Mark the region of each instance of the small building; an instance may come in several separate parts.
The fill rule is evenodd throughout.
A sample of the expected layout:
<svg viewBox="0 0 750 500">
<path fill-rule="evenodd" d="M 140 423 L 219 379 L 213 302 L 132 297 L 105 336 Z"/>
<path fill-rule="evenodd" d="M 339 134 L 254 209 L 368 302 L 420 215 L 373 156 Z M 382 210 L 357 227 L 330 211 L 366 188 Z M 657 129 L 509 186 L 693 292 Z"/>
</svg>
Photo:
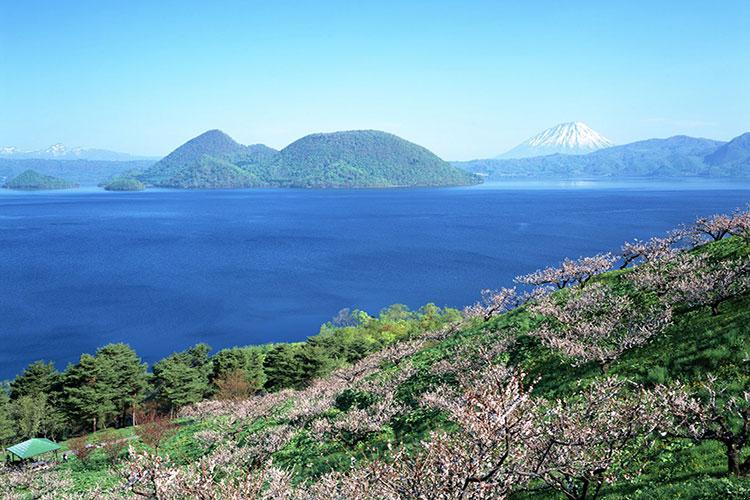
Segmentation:
<svg viewBox="0 0 750 500">
<path fill-rule="evenodd" d="M 6 448 L 7 452 L 9 452 L 11 456 L 23 460 L 29 459 L 48 452 L 55 452 L 61 448 L 61 446 L 51 440 L 44 438 L 33 438 Z"/>
</svg>

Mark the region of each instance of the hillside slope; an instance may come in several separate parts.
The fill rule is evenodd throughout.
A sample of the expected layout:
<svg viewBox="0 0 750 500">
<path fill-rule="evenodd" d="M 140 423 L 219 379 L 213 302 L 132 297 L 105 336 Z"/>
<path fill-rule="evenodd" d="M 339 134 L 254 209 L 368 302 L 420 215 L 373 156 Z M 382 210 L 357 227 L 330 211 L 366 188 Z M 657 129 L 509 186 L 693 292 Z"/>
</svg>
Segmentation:
<svg viewBox="0 0 750 500">
<path fill-rule="evenodd" d="M 721 217 L 699 221 L 692 235 L 712 233 L 711 241 L 689 250 L 677 244 L 686 233 L 624 247 L 626 254 L 641 258 L 637 266 L 606 272 L 615 261 L 607 254 L 579 260 L 523 277 L 520 282 L 563 283 L 559 291 L 521 296 L 508 289 L 483 293 L 483 300 L 465 310 L 464 316 L 416 332 L 410 328 L 397 335 L 391 323 L 378 323 L 395 334 L 388 346 L 294 389 L 273 388 L 254 397 L 207 401 L 184 407 L 179 429 L 156 450 L 138 443 L 127 462 L 112 469 L 103 460 L 92 466 L 67 465 L 57 473 L 69 474 L 79 486 L 68 486 L 73 491 L 87 491 L 92 480 L 114 496 L 132 487 L 168 498 L 201 494 L 293 498 L 411 498 L 426 497 L 599 498 L 748 498 L 750 494 L 750 452 L 744 445 L 750 419 L 750 402 L 742 395 L 750 389 L 750 221 L 747 213 L 729 221 L 740 236 L 724 238 L 714 230 L 726 222 Z M 284 373 L 316 367 L 312 353 L 333 345 L 326 335 L 316 339 L 298 361 L 276 356 Z M 348 317 L 349 326 L 328 326 L 327 332 L 348 340 L 350 348 L 357 350 L 354 331 L 368 326 Z M 151 443 L 148 433 L 134 432 Z"/>
</svg>

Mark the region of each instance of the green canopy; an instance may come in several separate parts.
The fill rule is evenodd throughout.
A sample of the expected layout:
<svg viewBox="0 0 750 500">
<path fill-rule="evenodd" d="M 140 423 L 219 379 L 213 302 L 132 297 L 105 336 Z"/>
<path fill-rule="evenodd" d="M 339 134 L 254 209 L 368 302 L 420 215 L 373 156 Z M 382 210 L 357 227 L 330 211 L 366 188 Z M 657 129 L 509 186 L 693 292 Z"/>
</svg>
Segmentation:
<svg viewBox="0 0 750 500">
<path fill-rule="evenodd" d="M 57 450 L 61 448 L 57 443 L 45 438 L 33 438 L 7 448 L 7 451 L 22 459 L 26 459 L 48 452 Z"/>
</svg>

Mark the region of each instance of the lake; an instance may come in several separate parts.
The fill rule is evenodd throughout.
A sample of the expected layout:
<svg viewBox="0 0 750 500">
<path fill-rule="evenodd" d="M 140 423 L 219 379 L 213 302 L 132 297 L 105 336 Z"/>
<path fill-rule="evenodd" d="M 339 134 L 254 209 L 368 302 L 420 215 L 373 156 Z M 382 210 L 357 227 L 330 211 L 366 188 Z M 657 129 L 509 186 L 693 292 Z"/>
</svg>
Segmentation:
<svg viewBox="0 0 750 500">
<path fill-rule="evenodd" d="M 148 363 L 201 341 L 217 349 L 230 346 L 305 339 L 344 307 L 359 308 L 373 313 L 390 304 L 401 303 L 416 308 L 428 302 L 457 307 L 476 301 L 482 288 L 510 286 L 514 277 L 570 257 L 617 250 L 623 241 L 655 235 L 700 216 L 746 206 L 750 199 L 748 182 L 575 182 L 520 182 L 451 189 L 325 190 L 150 191 L 133 193 L 111 193 L 93 189 L 61 192 L 20 193 L 0 191 L 0 379 L 11 378 L 35 359 L 55 360 L 59 368 L 109 342 L 128 342 Z"/>
</svg>

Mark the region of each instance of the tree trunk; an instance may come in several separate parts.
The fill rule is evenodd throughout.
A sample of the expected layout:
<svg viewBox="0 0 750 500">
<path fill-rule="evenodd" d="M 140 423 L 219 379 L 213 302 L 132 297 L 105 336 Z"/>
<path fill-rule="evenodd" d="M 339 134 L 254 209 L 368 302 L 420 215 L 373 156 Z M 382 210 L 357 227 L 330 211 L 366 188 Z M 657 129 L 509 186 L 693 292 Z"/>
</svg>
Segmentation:
<svg viewBox="0 0 750 500">
<path fill-rule="evenodd" d="M 583 481 L 582 488 L 578 496 L 578 500 L 586 500 L 588 497 L 588 492 L 590 484 L 590 483 L 588 479 L 584 479 Z"/>
<path fill-rule="evenodd" d="M 711 310 L 712 316 L 718 316 L 719 314 L 719 307 L 720 303 L 713 303 L 715 304 L 711 304 Z"/>
<path fill-rule="evenodd" d="M 96 432 L 97 428 L 97 419 L 95 416 L 92 420 L 92 432 Z"/>
<path fill-rule="evenodd" d="M 725 443 L 726 449 L 728 472 L 733 475 L 737 476 L 741 475 L 740 466 L 740 448 L 734 443 L 728 442 Z"/>
</svg>

